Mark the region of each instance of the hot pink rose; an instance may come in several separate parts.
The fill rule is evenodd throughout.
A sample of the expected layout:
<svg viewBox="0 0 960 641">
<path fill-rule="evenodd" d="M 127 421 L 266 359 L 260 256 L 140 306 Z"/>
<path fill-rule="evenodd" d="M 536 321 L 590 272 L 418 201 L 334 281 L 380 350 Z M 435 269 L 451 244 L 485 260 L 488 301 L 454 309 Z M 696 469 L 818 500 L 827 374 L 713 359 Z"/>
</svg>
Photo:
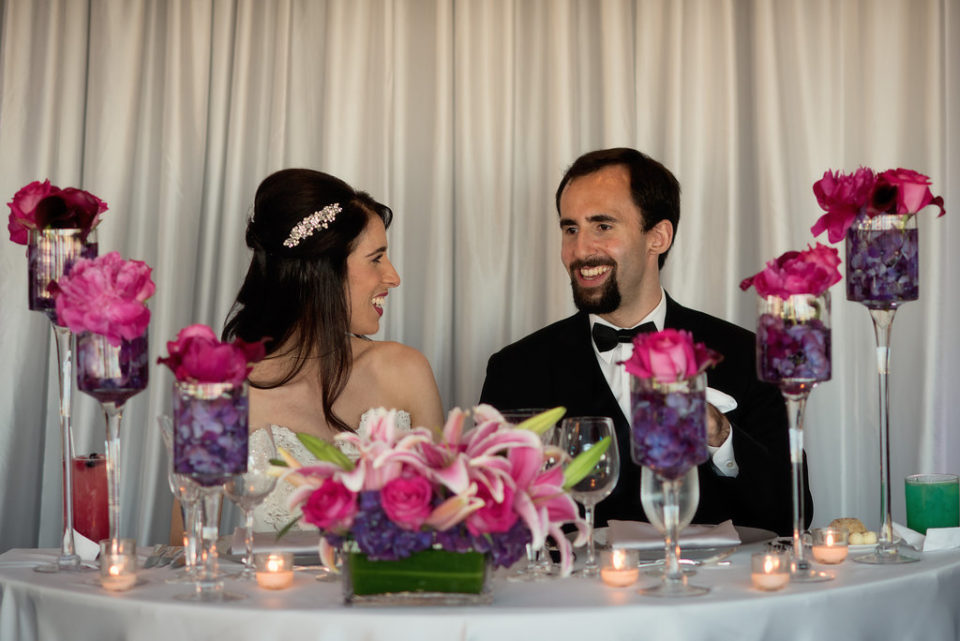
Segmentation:
<svg viewBox="0 0 960 641">
<path fill-rule="evenodd" d="M 17 192 L 8 204 L 10 211 L 8 222 L 8 230 L 12 241 L 21 244 L 28 243 L 28 230 L 50 228 L 80 228 L 88 231 L 94 228 L 99 221 L 99 214 L 107 210 L 107 204 L 89 192 L 73 188 L 60 189 L 46 180 L 42 182 L 35 181 L 27 185 Z"/>
<path fill-rule="evenodd" d="M 817 243 L 816 247 L 810 247 L 803 251 L 788 251 L 778 258 L 770 261 L 762 271 L 740 282 L 740 289 L 745 290 L 753 285 L 760 296 L 774 296 L 785 298 L 795 294 L 810 294 L 819 296 L 842 278 L 838 267 L 840 263 L 839 252 L 834 248 Z"/>
<path fill-rule="evenodd" d="M 349 490 L 340 482 L 332 478 L 327 478 L 321 484 L 300 507 L 305 521 L 324 530 L 347 530 L 352 524 L 353 518 L 357 512 L 357 495 Z"/>
<path fill-rule="evenodd" d="M 868 205 L 877 179 L 872 169 L 862 167 L 852 174 L 828 171 L 824 173 L 823 178 L 814 184 L 813 189 L 819 204 L 827 213 L 819 218 L 810 230 L 815 237 L 827 229 L 829 242 L 837 242 L 845 236 L 846 231 L 860 210 Z"/>
<path fill-rule="evenodd" d="M 721 355 L 705 347 L 702 343 L 694 344 L 692 334 L 686 331 L 667 328 L 662 331 L 636 335 L 633 342 L 634 348 L 631 358 L 622 362 L 628 373 L 639 378 L 653 378 L 662 383 L 669 383 L 691 378 L 722 359 Z"/>
<path fill-rule="evenodd" d="M 879 176 L 877 190 L 884 186 L 889 186 L 896 189 L 896 206 L 895 213 L 900 214 L 914 214 L 930 204 L 937 205 L 940 209 L 939 217 L 945 214 L 942 197 L 934 197 L 929 189 L 930 181 L 929 177 L 912 170 L 899 168 L 895 170 L 887 170 Z"/>
<path fill-rule="evenodd" d="M 431 483 L 423 477 L 418 475 L 406 477 L 398 477 L 386 483 L 381 490 L 380 496 L 381 504 L 388 517 L 401 528 L 409 530 L 416 530 L 420 528 L 432 512 L 432 499 L 433 495 Z"/>
<path fill-rule="evenodd" d="M 151 268 L 144 262 L 133 260 L 124 260 L 118 252 L 112 252 L 92 260 L 79 259 L 67 275 L 61 278 L 57 284 L 59 291 L 56 298 L 58 321 L 76 333 L 89 332 L 105 336 L 112 345 L 119 346 L 122 340 L 132 340 L 145 332 L 149 323 L 150 312 L 145 303 L 154 293 L 156 287 L 151 279 Z"/>
<path fill-rule="evenodd" d="M 501 533 L 509 531 L 519 517 L 513 506 L 515 491 L 509 486 L 504 485 L 504 498 L 502 502 L 495 502 L 486 485 L 481 483 L 478 488 L 476 497 L 482 500 L 484 504 L 481 508 L 467 517 L 466 524 L 468 531 L 475 536 L 492 533 Z"/>
<path fill-rule="evenodd" d="M 204 325 L 197 324 L 182 328 L 176 340 L 167 343 L 169 357 L 157 359 L 159 363 L 167 365 L 179 381 L 192 381 L 202 383 L 229 383 L 238 384 L 244 381 L 252 368 L 252 364 L 262 359 L 265 355 L 264 340 L 248 343 L 238 338 L 232 343 L 220 343 L 212 329 Z"/>
</svg>

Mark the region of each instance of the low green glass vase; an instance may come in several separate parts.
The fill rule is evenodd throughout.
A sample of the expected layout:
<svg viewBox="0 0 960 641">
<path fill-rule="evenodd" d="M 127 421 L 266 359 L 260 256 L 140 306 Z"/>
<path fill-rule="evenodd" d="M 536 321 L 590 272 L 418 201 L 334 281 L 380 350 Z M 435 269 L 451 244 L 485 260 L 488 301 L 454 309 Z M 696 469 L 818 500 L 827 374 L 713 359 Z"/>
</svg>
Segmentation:
<svg viewBox="0 0 960 641">
<path fill-rule="evenodd" d="M 418 552 L 406 558 L 395 560 L 371 560 L 364 554 L 357 552 L 344 553 L 343 564 L 344 598 L 346 603 L 358 605 L 445 605 L 488 604 L 493 601 L 489 585 L 490 565 L 486 555 L 478 552 L 460 552 L 432 549 Z"/>
</svg>

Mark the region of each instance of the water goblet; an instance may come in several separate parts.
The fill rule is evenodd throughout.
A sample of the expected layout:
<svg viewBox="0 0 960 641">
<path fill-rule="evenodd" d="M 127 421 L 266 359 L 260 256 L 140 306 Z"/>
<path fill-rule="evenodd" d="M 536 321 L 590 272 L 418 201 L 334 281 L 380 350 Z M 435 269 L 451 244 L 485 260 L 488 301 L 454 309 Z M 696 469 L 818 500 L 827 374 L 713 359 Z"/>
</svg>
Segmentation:
<svg viewBox="0 0 960 641">
<path fill-rule="evenodd" d="M 694 466 L 689 469 L 684 476 L 674 481 L 676 494 L 674 499 L 667 496 L 667 480 L 650 468 L 641 467 L 641 504 L 650 523 L 662 534 L 667 535 L 667 522 L 676 515 L 676 535 L 671 543 L 665 545 L 665 560 L 663 569 L 650 570 L 649 574 L 662 577 L 670 565 L 668 557 L 672 556 L 679 560 L 680 556 L 679 533 L 691 523 L 699 503 L 699 489 L 698 468 Z M 694 569 L 680 567 L 680 571 L 687 575 L 692 575 L 696 573 Z"/>
<path fill-rule="evenodd" d="M 569 417 L 561 421 L 560 438 L 560 449 L 572 458 L 592 448 L 605 438 L 610 437 L 611 441 L 607 449 L 592 470 L 579 482 L 571 488 L 571 496 L 584 507 L 584 516 L 588 526 L 587 558 L 583 567 L 573 573 L 577 576 L 595 578 L 599 576 L 599 565 L 596 558 L 594 534 L 594 509 L 597 503 L 609 496 L 619 480 L 619 458 L 616 435 L 612 419 L 605 417 Z"/>
<path fill-rule="evenodd" d="M 270 460 L 278 457 L 271 430 L 267 428 L 253 431 L 249 436 L 247 471 L 243 474 L 234 475 L 224 486 L 225 495 L 239 506 L 244 516 L 244 530 L 245 553 L 242 570 L 231 578 L 246 581 L 256 581 L 256 573 L 253 561 L 253 544 L 254 508 L 264 500 L 276 486 L 277 478 L 269 473 L 271 464 Z"/>
<path fill-rule="evenodd" d="M 198 485 L 187 475 L 174 473 L 173 460 L 173 429 L 172 420 L 169 416 L 161 415 L 158 420 L 168 459 L 167 470 L 168 485 L 175 499 L 179 502 L 182 512 L 184 528 L 183 547 L 184 568 L 165 581 L 169 583 L 195 583 L 199 549 L 200 532 L 199 501 L 201 496 Z"/>
</svg>

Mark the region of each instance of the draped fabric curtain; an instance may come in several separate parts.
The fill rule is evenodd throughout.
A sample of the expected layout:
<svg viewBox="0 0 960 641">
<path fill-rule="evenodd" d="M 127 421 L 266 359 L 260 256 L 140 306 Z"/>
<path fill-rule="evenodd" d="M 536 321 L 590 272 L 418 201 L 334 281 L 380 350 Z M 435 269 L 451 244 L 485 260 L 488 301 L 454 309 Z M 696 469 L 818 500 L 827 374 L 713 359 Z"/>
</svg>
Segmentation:
<svg viewBox="0 0 960 641">
<path fill-rule="evenodd" d="M 446 409 L 476 402 L 491 352 L 573 311 L 567 277 L 559 261 L 559 230 L 552 196 L 565 167 L 586 150 L 633 145 L 665 163 L 681 181 L 684 205 L 675 245 L 663 275 L 665 287 L 678 301 L 753 328 L 755 299 L 736 285 L 778 254 L 813 242 L 808 230 L 820 212 L 810 187 L 827 169 L 908 167 L 930 175 L 950 214 L 921 213 L 921 299 L 900 309 L 893 327 L 891 475 L 894 517 L 903 521 L 903 475 L 920 471 L 960 471 L 960 415 L 952 398 L 960 372 L 960 342 L 956 333 L 960 194 L 960 4 L 952 0 L 599 0 L 87 0 L 0 0 L 0 194 L 6 199 L 35 178 L 87 189 L 109 202 L 99 233 L 101 254 L 113 249 L 153 265 L 157 292 L 151 303 L 151 358 L 157 357 L 180 328 L 195 321 L 221 328 L 250 258 L 242 237 L 256 187 L 273 170 L 301 165 L 340 176 L 395 208 L 389 251 L 404 283 L 389 299 L 380 337 L 423 350 L 434 368 Z M 58 545 L 60 494 L 56 361 L 47 320 L 27 310 L 24 248 L 3 240 L 0 251 L 0 549 Z M 854 515 L 877 528 L 880 487 L 876 370 L 871 324 L 864 307 L 845 301 L 842 285 L 833 288 L 833 380 L 812 392 L 805 431 L 817 523 Z M 169 411 L 171 375 L 155 365 L 149 388 L 128 403 L 122 431 L 123 531 L 145 543 L 166 538 L 171 500 L 156 416 Z M 76 451 L 103 450 L 104 422 L 93 399 L 74 394 Z"/>
</svg>

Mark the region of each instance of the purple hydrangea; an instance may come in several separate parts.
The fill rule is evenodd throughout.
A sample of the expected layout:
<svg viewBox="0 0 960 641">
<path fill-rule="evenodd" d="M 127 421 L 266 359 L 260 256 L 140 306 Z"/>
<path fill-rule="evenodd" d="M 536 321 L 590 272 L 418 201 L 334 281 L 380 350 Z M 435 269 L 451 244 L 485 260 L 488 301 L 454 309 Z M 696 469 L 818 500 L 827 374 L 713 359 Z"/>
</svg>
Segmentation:
<svg viewBox="0 0 960 641">
<path fill-rule="evenodd" d="M 177 474 L 189 474 L 201 485 L 210 486 L 223 483 L 229 476 L 246 472 L 248 451 L 248 398 L 242 386 L 226 386 L 223 394 L 210 398 L 190 395 L 177 386 L 173 398 L 174 444 L 174 469 Z"/>
<path fill-rule="evenodd" d="M 436 540 L 444 550 L 458 552 L 474 551 L 491 554 L 491 560 L 495 567 L 509 567 L 525 555 L 527 545 L 532 539 L 529 529 L 523 521 L 518 519 L 507 532 L 478 535 L 471 535 L 465 525 L 461 524 L 444 531 L 436 533 Z"/>
<path fill-rule="evenodd" d="M 790 321 L 774 314 L 761 314 L 758 319 L 757 344 L 757 358 L 758 370 L 761 380 L 780 385 L 796 382 L 807 385 L 831 379 L 831 346 L 830 331 L 820 319 L 813 319 L 803 322 Z"/>
<path fill-rule="evenodd" d="M 852 225 L 847 231 L 846 241 L 847 253 L 847 299 L 853 301 L 860 302 L 871 308 L 882 309 L 893 307 L 901 302 L 916 300 L 919 295 L 919 266 L 918 233 L 916 228 L 899 229 L 895 228 L 878 230 L 858 229 L 857 225 Z"/>
<path fill-rule="evenodd" d="M 634 390 L 631 394 L 632 420 L 631 425 L 631 455 L 635 464 L 650 468 L 668 479 L 681 478 L 690 468 L 707 460 L 709 456 L 706 440 L 706 400 L 703 392 L 670 391 L 665 393 L 652 390 Z"/>
<path fill-rule="evenodd" d="M 380 502 L 380 491 L 374 490 L 359 493 L 358 511 L 355 516 L 351 532 L 361 551 L 371 560 L 394 560 L 407 557 L 416 552 L 430 548 L 433 542 L 433 531 L 412 531 L 401 528 L 389 519 Z"/>
<path fill-rule="evenodd" d="M 77 380 L 78 388 L 101 402 L 112 402 L 119 406 L 132 396 L 146 388 L 148 380 L 148 338 L 146 333 L 132 340 L 122 340 L 119 347 L 111 346 L 104 337 L 89 333 L 84 333 L 77 337 Z"/>
</svg>

